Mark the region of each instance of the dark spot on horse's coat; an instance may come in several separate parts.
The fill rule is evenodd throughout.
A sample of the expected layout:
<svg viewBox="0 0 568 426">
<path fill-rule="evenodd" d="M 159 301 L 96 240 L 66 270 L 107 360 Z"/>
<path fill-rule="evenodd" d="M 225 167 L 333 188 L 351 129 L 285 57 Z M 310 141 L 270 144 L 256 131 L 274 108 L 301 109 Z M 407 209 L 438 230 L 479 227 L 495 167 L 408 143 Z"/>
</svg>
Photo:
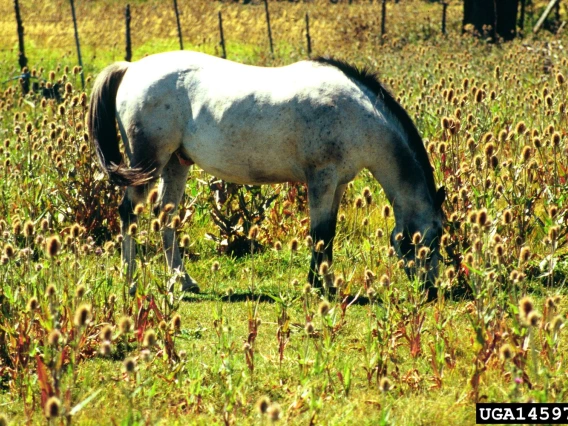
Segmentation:
<svg viewBox="0 0 568 426">
<path fill-rule="evenodd" d="M 165 104 L 165 109 L 168 110 L 172 107 L 168 104 Z"/>
</svg>

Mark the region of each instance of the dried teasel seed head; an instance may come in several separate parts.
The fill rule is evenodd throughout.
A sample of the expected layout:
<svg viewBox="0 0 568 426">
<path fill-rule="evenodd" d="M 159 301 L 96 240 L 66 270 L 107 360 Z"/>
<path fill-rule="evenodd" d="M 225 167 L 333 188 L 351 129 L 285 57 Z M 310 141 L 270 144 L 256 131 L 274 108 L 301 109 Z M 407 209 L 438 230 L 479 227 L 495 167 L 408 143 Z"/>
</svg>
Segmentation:
<svg viewBox="0 0 568 426">
<path fill-rule="evenodd" d="M 55 328 L 49 333 L 48 338 L 48 344 L 51 346 L 56 346 L 60 343 L 62 339 L 62 335 L 59 329 Z"/>
<path fill-rule="evenodd" d="M 257 410 L 258 410 L 260 414 L 266 414 L 270 405 L 270 400 L 267 396 L 264 396 L 260 397 L 256 404 Z"/>
<path fill-rule="evenodd" d="M 78 285 L 75 291 L 75 295 L 77 299 L 83 298 L 84 295 L 86 291 L 86 289 L 85 285 L 81 284 L 79 285 Z"/>
<path fill-rule="evenodd" d="M 562 328 L 564 324 L 564 320 L 563 316 L 559 315 L 556 315 L 552 320 L 550 324 L 550 329 L 551 327 L 552 331 L 557 332 Z"/>
<path fill-rule="evenodd" d="M 553 226 L 549 228 L 548 232 L 548 236 L 552 241 L 556 241 L 558 238 L 559 231 L 559 227 L 557 226 Z"/>
<path fill-rule="evenodd" d="M 155 331 L 152 329 L 147 329 L 144 335 L 143 344 L 144 347 L 152 347 L 156 344 L 157 340 Z"/>
<path fill-rule="evenodd" d="M 214 272 L 215 272 L 219 271 L 220 267 L 220 265 L 218 261 L 214 261 L 211 267 L 211 271 Z"/>
<path fill-rule="evenodd" d="M 61 412 L 61 404 L 60 399 L 55 396 L 51 396 L 47 401 L 45 407 L 45 415 L 47 419 L 50 419 L 55 418 L 60 416 Z"/>
<path fill-rule="evenodd" d="M 304 244 L 305 242 L 306 247 L 310 248 L 310 250 L 313 246 L 313 239 L 312 237 L 308 235 L 305 239 Z"/>
<path fill-rule="evenodd" d="M 131 332 L 133 328 L 133 323 L 130 317 L 122 317 L 119 322 L 119 329 L 121 334 L 127 334 Z"/>
<path fill-rule="evenodd" d="M 552 218 L 553 218 L 557 215 L 558 211 L 558 207 L 554 205 L 551 205 L 548 210 L 548 215 Z"/>
<path fill-rule="evenodd" d="M 77 309 L 75 313 L 74 320 L 74 325 L 77 327 L 84 327 L 87 325 L 91 318 L 91 306 L 87 304 L 81 304 Z"/>
<path fill-rule="evenodd" d="M 501 360 L 505 361 L 513 358 L 514 354 L 514 348 L 509 344 L 505 344 L 503 345 L 502 345 L 499 351 L 499 355 L 501 359 Z"/>
<path fill-rule="evenodd" d="M 148 195 L 147 202 L 150 207 L 154 206 L 157 203 L 159 194 L 158 189 L 155 188 L 151 190 Z"/>
<path fill-rule="evenodd" d="M 27 306 L 27 310 L 30 312 L 32 312 L 38 309 L 39 307 L 39 302 L 37 298 L 35 297 L 31 297 L 28 301 Z"/>
<path fill-rule="evenodd" d="M 520 136 L 525 134 L 527 127 L 524 121 L 521 121 L 516 125 L 515 130 L 516 134 Z"/>
<path fill-rule="evenodd" d="M 538 312 L 534 311 L 531 311 L 527 316 L 526 321 L 527 319 L 527 324 L 531 326 L 532 327 L 537 327 L 540 325 L 541 321 L 541 316 Z"/>
<path fill-rule="evenodd" d="M 161 225 L 159 220 L 157 219 L 153 219 L 151 223 L 151 230 L 154 232 L 159 232 L 161 228 Z"/>
<path fill-rule="evenodd" d="M 519 258 L 519 262 L 522 264 L 526 263 L 530 258 L 531 254 L 530 248 L 526 246 L 525 246 L 521 248 Z"/>
<path fill-rule="evenodd" d="M 381 392 L 385 393 L 390 391 L 391 390 L 393 386 L 391 380 L 386 377 L 382 377 L 379 383 L 379 388 Z"/>
<path fill-rule="evenodd" d="M 139 215 L 141 215 L 144 211 L 144 205 L 141 203 L 140 203 L 136 205 L 134 209 L 134 214 L 138 216 Z"/>
<path fill-rule="evenodd" d="M 56 292 L 56 288 L 54 284 L 49 284 L 47 288 L 46 289 L 46 296 L 47 298 L 51 298 L 55 296 Z"/>
<path fill-rule="evenodd" d="M 297 238 L 294 238 L 290 241 L 289 246 L 289 247 L 292 252 L 296 252 L 298 250 L 299 246 L 299 242 Z M 310 243 L 310 247 L 313 242 L 314 241 L 310 239 L 312 238 L 307 236 L 306 240 L 306 244 Z M 308 241 L 308 239 L 309 237 L 310 241 Z"/>
<path fill-rule="evenodd" d="M 323 276 L 327 275 L 329 272 L 329 263 L 325 261 L 321 263 L 319 269 L 319 274 Z"/>
<path fill-rule="evenodd" d="M 420 244 L 421 240 L 422 240 L 422 236 L 420 232 L 415 232 L 412 237 L 412 244 L 416 245 Z"/>
<path fill-rule="evenodd" d="M 134 358 L 132 357 L 128 357 L 124 360 L 124 364 L 123 362 L 125 372 L 129 373 L 130 374 L 135 372 L 136 368 L 136 362 Z"/>
<path fill-rule="evenodd" d="M 425 260 L 427 257 L 430 251 L 431 250 L 427 247 L 421 247 L 418 251 L 417 255 L 418 259 L 423 260 Z"/>
<path fill-rule="evenodd" d="M 511 210 L 509 209 L 505 209 L 502 216 L 502 223 L 506 225 L 511 223 L 513 219 L 513 215 Z"/>
<path fill-rule="evenodd" d="M 248 234 L 248 238 L 251 240 L 256 240 L 258 236 L 259 232 L 259 228 L 258 225 L 255 225 L 251 227 Z"/>
<path fill-rule="evenodd" d="M 107 324 L 101 330 L 99 336 L 101 341 L 112 341 L 112 335 L 113 329 L 111 325 Z"/>
<path fill-rule="evenodd" d="M 520 313 L 522 318 L 528 318 L 528 316 L 534 309 L 534 304 L 532 300 L 532 299 L 527 296 L 524 296 L 519 302 L 519 307 Z"/>
<path fill-rule="evenodd" d="M 327 316 L 331 308 L 330 304 L 326 301 L 325 300 L 321 302 L 318 307 L 318 313 L 323 317 Z"/>
<path fill-rule="evenodd" d="M 281 410 L 280 405 L 276 403 L 272 403 L 268 408 L 266 412 L 266 414 L 271 421 L 275 422 L 279 420 L 281 416 Z"/>
<path fill-rule="evenodd" d="M 382 209 L 382 214 L 383 218 L 388 218 L 390 215 L 391 210 L 389 205 L 384 205 Z"/>
<path fill-rule="evenodd" d="M 310 321 L 308 321 L 305 325 L 305 330 L 306 334 L 311 335 L 315 332 L 315 328 L 312 322 Z"/>
<path fill-rule="evenodd" d="M 175 314 L 172 319 L 171 322 L 171 326 L 174 331 L 179 332 L 181 329 L 181 317 L 179 314 Z"/>
<path fill-rule="evenodd" d="M 323 253 L 325 246 L 323 240 L 319 240 L 315 246 L 315 252 L 322 253 Z"/>
<path fill-rule="evenodd" d="M 61 248 L 61 243 L 58 236 L 50 236 L 46 241 L 46 250 L 48 257 L 54 258 L 59 252 Z"/>
<path fill-rule="evenodd" d="M 277 251 L 278 252 L 282 250 L 282 243 L 279 241 L 275 241 L 273 246 L 275 251 Z"/>
</svg>

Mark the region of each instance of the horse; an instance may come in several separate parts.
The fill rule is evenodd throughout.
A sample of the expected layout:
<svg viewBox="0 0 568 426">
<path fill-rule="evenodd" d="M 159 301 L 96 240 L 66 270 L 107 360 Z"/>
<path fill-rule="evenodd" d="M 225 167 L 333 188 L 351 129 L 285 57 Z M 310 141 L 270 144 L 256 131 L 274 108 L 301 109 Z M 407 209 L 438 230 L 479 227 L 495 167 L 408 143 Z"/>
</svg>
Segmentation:
<svg viewBox="0 0 568 426">
<path fill-rule="evenodd" d="M 363 169 L 368 169 L 382 187 L 394 211 L 395 226 L 389 239 L 398 256 L 405 261 L 408 277 L 414 277 L 426 267 L 426 283 L 433 283 L 438 274 L 439 242 L 442 233 L 444 188 L 437 189 L 432 169 L 421 137 L 411 118 L 369 69 L 355 67 L 344 61 L 328 57 L 306 60 L 280 67 L 261 67 L 246 65 L 197 52 L 177 51 L 150 55 L 136 62 L 116 62 L 103 69 L 94 82 L 88 115 L 88 131 L 101 166 L 112 183 L 127 187 L 119 209 L 122 233 L 122 257 L 130 283 L 135 267 L 135 243 L 127 230 L 136 221 L 135 206 L 143 202 L 150 189 L 159 181 L 159 195 L 155 210 L 160 213 L 169 203 L 177 207 L 182 198 L 190 166 L 194 163 L 207 173 L 229 182 L 254 185 L 299 182 L 307 183 L 311 236 L 314 243 L 323 241 L 323 250 L 312 249 L 308 281 L 312 286 L 321 286 L 320 265 L 325 261 L 331 266 L 338 211 L 346 186 Z M 180 278 L 182 291 L 199 292 L 199 286 L 184 269 L 174 230 L 164 226 L 162 237 L 169 270 Z M 116 123 L 129 161 L 127 166 L 121 153 Z M 417 261 L 419 247 L 426 247 L 427 257 Z"/>
</svg>

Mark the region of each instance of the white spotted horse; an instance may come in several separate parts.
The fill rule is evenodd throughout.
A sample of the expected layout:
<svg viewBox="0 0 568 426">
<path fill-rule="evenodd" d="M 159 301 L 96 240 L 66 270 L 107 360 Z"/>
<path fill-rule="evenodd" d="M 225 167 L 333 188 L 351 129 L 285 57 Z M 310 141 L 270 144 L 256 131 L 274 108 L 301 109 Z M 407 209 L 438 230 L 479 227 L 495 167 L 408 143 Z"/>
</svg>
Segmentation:
<svg viewBox="0 0 568 426">
<path fill-rule="evenodd" d="M 152 55 L 133 63 L 117 62 L 104 69 L 95 81 L 90 102 L 88 129 L 102 166 L 112 182 L 127 187 L 119 210 L 123 233 L 122 256 L 127 266 L 127 275 L 131 279 L 135 263 L 135 243 L 127 231 L 136 218 L 133 207 L 144 201 L 150 187 L 159 181 L 158 211 L 168 204 L 178 205 L 182 198 L 190 166 L 195 163 L 206 172 L 229 182 L 254 185 L 288 182 L 303 182 L 307 184 L 310 216 L 310 232 L 314 242 L 324 241 L 324 252 L 313 251 L 308 280 L 313 285 L 321 285 L 318 266 L 324 261 L 331 262 L 339 205 L 346 186 L 363 169 L 368 169 L 380 184 L 393 207 L 396 224 L 391 236 L 391 242 L 400 257 L 413 266 L 406 269 L 410 277 L 415 276 L 419 264 L 414 261 L 418 250 L 411 240 L 417 231 L 422 236 L 418 245 L 428 247 L 426 282 L 433 282 L 438 275 L 439 241 L 442 232 L 444 189 L 436 190 L 433 172 L 421 138 L 410 117 L 369 70 L 357 68 L 339 60 L 324 58 L 301 61 L 287 66 L 270 68 L 245 65 L 196 52 L 177 51 Z M 166 227 L 162 234 L 168 267 L 181 278 L 182 291 L 199 292 L 199 286 L 184 270 L 174 230 Z M 129 162 L 125 162 L 121 153 L 115 123 L 117 123 Z"/>
</svg>

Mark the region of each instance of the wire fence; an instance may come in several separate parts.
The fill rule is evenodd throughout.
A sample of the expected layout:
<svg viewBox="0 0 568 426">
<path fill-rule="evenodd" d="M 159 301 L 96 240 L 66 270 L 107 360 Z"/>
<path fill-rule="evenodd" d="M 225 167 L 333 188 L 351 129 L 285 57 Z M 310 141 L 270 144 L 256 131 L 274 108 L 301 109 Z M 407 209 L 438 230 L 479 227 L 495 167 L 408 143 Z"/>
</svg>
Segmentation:
<svg viewBox="0 0 568 426">
<path fill-rule="evenodd" d="M 327 54 L 346 49 L 356 50 L 367 44 L 393 43 L 440 37 L 444 28 L 447 33 L 461 33 L 462 5 L 457 1 L 446 3 L 413 0 L 389 1 L 383 6 L 383 0 L 346 0 L 335 3 L 324 0 L 314 0 L 306 2 L 268 1 L 270 13 L 270 30 L 277 56 L 290 55 L 300 57 L 307 55 L 306 16 L 309 15 L 310 48 L 317 54 Z M 137 3 L 130 4 L 130 17 L 132 59 L 135 60 L 147 54 L 162 50 L 179 48 L 178 36 L 180 31 L 185 48 L 196 48 L 221 55 L 219 17 L 222 13 L 223 31 L 229 57 L 243 55 L 250 49 L 270 56 L 265 8 L 262 1 L 244 2 L 200 0 L 178 0 L 179 14 L 179 33 L 173 1 Z M 116 60 L 126 57 L 125 12 L 128 1 L 104 0 L 95 2 L 85 1 L 75 3 L 79 36 L 86 63 L 101 55 Z M 55 0 L 48 2 L 20 2 L 20 11 L 23 23 L 26 51 L 49 50 L 71 56 L 76 54 L 73 24 L 69 0 Z M 0 0 L 0 48 L 17 58 L 18 40 L 13 0 Z"/>
</svg>

